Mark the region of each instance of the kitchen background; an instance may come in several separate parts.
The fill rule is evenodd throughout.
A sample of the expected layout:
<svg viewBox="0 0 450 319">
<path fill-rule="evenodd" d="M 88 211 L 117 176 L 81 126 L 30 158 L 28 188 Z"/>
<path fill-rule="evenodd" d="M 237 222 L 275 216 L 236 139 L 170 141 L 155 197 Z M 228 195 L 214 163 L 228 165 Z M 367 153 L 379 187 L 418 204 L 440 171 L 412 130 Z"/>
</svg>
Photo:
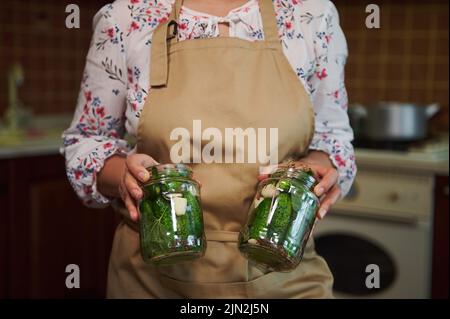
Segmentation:
<svg viewBox="0 0 450 319">
<path fill-rule="evenodd" d="M 45 130 L 29 132 L 33 145 L 25 145 L 16 138 L 8 139 L 0 127 L 0 212 L 5 223 L 0 224 L 0 297 L 103 297 L 108 254 L 115 219 L 109 210 L 93 211 L 81 207 L 64 178 L 63 159 L 56 154 L 57 147 L 45 138 Z M 411 102 L 423 105 L 437 102 L 442 109 L 431 121 L 430 130 L 433 135 L 448 134 L 448 113 L 449 105 L 448 0 L 416 1 L 351 1 L 335 0 L 350 52 L 346 70 L 346 81 L 351 105 L 357 103 L 369 105 L 379 101 Z M 21 103 L 37 118 L 59 132 L 67 123 L 68 115 L 73 112 L 92 30 L 92 17 L 107 1 L 76 0 L 81 10 L 81 29 L 66 29 L 64 25 L 68 1 L 36 0 L 1 0 L 0 6 L 0 119 L 4 118 L 9 104 L 8 75 L 14 61 L 23 66 L 24 82 L 18 89 Z M 417 157 L 406 163 L 401 162 L 407 155 L 383 150 L 371 150 L 375 153 L 361 151 L 362 167 L 371 173 L 385 171 L 370 161 L 374 158 L 384 161 L 383 154 L 388 154 L 387 168 L 410 166 L 410 170 L 419 175 L 421 186 L 429 184 L 429 188 L 420 189 L 429 193 L 430 199 L 426 198 L 430 218 L 418 217 L 421 222 L 430 221 L 430 231 L 424 236 L 432 241 L 425 249 L 429 252 L 429 264 L 417 270 L 423 273 L 425 284 L 417 286 L 419 291 L 411 297 L 448 297 L 448 208 L 441 196 L 448 196 L 448 161 L 442 158 L 420 159 L 420 167 L 416 168 Z M 64 266 L 71 262 L 79 264 L 82 270 L 82 289 L 67 290 L 64 285 Z M 377 3 L 381 9 L 381 29 L 369 29 L 365 28 L 366 6 L 370 3 Z M 355 208 L 348 202 L 341 210 L 370 212 L 381 208 L 374 206 L 367 208 L 364 203 Z M 393 290 L 387 297 L 410 297 L 402 294 L 406 288 Z M 414 256 L 400 251 L 410 263 L 414 263 Z M 402 265 L 393 251 L 392 262 Z M 388 276 L 404 271 L 398 266 Z M 39 136 L 47 141 L 39 147 Z M 400 178 L 414 174 L 406 170 Z M 394 286 L 404 279 L 392 280 Z M 344 286 L 343 291 L 356 295 Z M 407 207 L 396 212 L 409 212 Z M 341 286 L 342 280 L 336 279 Z"/>
<path fill-rule="evenodd" d="M 444 0 L 416 1 L 390 1 L 385 0 L 374 2 L 382 7 L 381 22 L 381 29 L 365 29 L 365 7 L 371 1 L 335 1 L 347 39 L 350 53 L 346 70 L 347 86 L 351 102 L 369 103 L 381 100 L 408 101 L 425 104 L 431 101 L 439 103 L 444 108 L 435 123 L 444 130 L 448 128 L 448 106 L 449 102 L 448 63 L 448 2 Z M 12 61 L 20 61 L 25 71 L 27 89 L 21 91 L 21 100 L 37 114 L 48 114 L 72 112 L 77 95 L 91 34 L 92 17 L 99 8 L 109 1 L 94 1 L 80 0 L 76 2 L 81 8 L 81 28 L 69 30 L 63 27 L 66 15 L 65 8 L 69 1 L 43 0 L 39 1 L 27 0 L 20 1 L 4 0 L 0 4 L 0 70 L 8 70 Z M 4 112 L 7 106 L 8 90 L 2 89 L 0 93 L 0 115 Z M 3 75 L 0 79 L 0 87 L 7 88 L 7 77 Z"/>
</svg>

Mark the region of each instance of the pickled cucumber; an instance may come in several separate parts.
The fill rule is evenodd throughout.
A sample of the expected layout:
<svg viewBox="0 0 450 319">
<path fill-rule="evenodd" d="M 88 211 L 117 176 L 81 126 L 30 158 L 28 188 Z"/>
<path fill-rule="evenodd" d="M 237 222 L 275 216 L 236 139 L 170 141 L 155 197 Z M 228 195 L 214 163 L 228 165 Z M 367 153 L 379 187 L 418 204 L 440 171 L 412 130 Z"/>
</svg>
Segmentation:
<svg viewBox="0 0 450 319">
<path fill-rule="evenodd" d="M 302 208 L 303 203 L 303 199 L 304 193 L 298 190 L 292 193 L 291 192 L 291 196 L 292 214 L 291 219 L 294 220 L 296 219 L 298 213 Z"/>
<path fill-rule="evenodd" d="M 270 212 L 272 200 L 271 198 L 264 198 L 255 209 L 252 216 L 252 220 L 250 221 L 249 234 L 249 239 L 257 239 L 262 236 L 264 237 L 267 231 L 266 228 L 267 222 Z"/>
<path fill-rule="evenodd" d="M 188 236 L 190 235 L 189 218 L 187 214 L 183 214 L 185 215 L 177 216 L 176 219 L 177 226 L 176 224 L 177 230 L 176 232 L 180 239 L 185 240 L 187 240 Z"/>
<path fill-rule="evenodd" d="M 306 243 L 302 241 L 307 240 L 315 219 L 315 215 L 318 205 L 316 201 L 303 192 L 299 192 L 291 195 L 293 212 L 294 216 L 286 235 L 284 246 L 289 256 L 293 257 L 297 255 L 299 250 L 303 248 Z"/>
<path fill-rule="evenodd" d="M 160 195 L 161 191 L 160 186 L 156 184 L 150 184 L 152 185 L 147 185 L 144 190 L 148 198 L 152 199 L 152 200 L 157 198 Z"/>
<path fill-rule="evenodd" d="M 140 239 L 141 247 L 142 247 L 141 251 L 150 251 L 150 248 L 149 241 L 147 238 L 149 235 L 151 231 L 151 227 L 152 211 L 150 205 L 145 201 L 141 201 L 139 208 L 140 210 L 140 231 L 141 229 L 140 235 L 141 233 Z M 142 256 L 145 258 L 148 256 Z"/>
<path fill-rule="evenodd" d="M 292 211 L 290 194 L 282 193 L 277 196 L 275 205 L 275 209 L 269 226 L 269 236 L 272 237 L 273 241 L 277 243 L 281 243 L 284 239 L 287 230 L 291 221 L 291 217 Z"/>
<path fill-rule="evenodd" d="M 150 170 L 151 172 L 151 178 L 153 178 L 153 179 L 157 178 L 159 174 L 158 170 L 156 166 L 152 166 Z"/>
<path fill-rule="evenodd" d="M 183 197 L 187 199 L 187 204 L 186 215 L 190 215 L 190 221 L 189 225 L 190 233 L 196 237 L 200 237 L 203 234 L 202 215 L 201 206 L 198 197 L 189 192 L 184 192 Z"/>
</svg>

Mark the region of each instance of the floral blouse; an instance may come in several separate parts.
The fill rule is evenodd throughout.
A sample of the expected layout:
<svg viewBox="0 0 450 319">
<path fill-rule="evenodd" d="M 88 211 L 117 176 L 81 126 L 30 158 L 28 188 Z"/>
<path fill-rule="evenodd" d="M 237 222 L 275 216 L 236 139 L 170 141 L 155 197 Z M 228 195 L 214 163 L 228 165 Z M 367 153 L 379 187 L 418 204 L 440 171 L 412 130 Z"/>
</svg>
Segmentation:
<svg viewBox="0 0 450 319">
<path fill-rule="evenodd" d="M 93 207 L 104 207 L 110 201 L 97 190 L 96 177 L 108 157 L 121 153 L 132 153 L 135 149 L 124 138 L 125 133 L 131 136 L 136 136 L 138 122 L 149 88 L 150 52 L 152 34 L 157 25 L 166 20 L 175 0 L 118 0 L 105 6 L 94 17 L 94 32 L 87 58 L 76 110 L 71 125 L 63 134 L 63 145 L 60 152 L 65 155 L 68 178 L 76 192 L 86 205 Z M 344 67 L 347 55 L 346 39 L 339 25 L 338 14 L 334 5 L 329 0 L 273 0 L 276 12 L 280 39 L 285 55 L 309 94 L 315 110 L 315 133 L 309 149 L 325 151 L 339 172 L 339 184 L 343 195 L 348 192 L 356 172 L 354 152 L 351 142 L 354 136 L 347 116 L 347 96 L 344 84 Z M 251 0 L 231 11 L 224 17 L 218 17 L 181 7 L 178 36 L 180 40 L 214 37 L 219 36 L 218 22 L 229 22 L 230 36 L 252 41 L 264 40 L 261 17 L 257 0 Z"/>
</svg>

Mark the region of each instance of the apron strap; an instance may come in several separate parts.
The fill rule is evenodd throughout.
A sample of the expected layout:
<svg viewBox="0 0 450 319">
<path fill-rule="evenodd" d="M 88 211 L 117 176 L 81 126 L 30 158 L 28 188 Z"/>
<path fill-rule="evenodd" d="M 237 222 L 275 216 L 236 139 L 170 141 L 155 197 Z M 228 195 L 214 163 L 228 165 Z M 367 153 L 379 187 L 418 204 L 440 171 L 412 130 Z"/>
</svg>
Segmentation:
<svg viewBox="0 0 450 319">
<path fill-rule="evenodd" d="M 168 70 L 168 58 L 167 41 L 175 37 L 176 37 L 177 27 L 177 23 L 182 4 L 182 0 L 176 0 L 168 19 L 168 20 L 161 24 L 154 30 L 151 42 L 150 73 L 150 87 L 157 87 L 164 86 L 167 84 Z M 168 36 L 168 31 L 172 28 L 170 36 Z"/>
<path fill-rule="evenodd" d="M 167 21 L 161 24 L 154 30 L 151 42 L 150 81 L 150 87 L 157 87 L 166 86 L 168 74 L 168 41 L 176 37 L 178 20 L 183 0 L 175 0 L 174 5 Z M 265 42 L 279 42 L 277 22 L 276 21 L 276 15 L 272 0 L 259 0 L 260 10 L 262 19 Z"/>
<path fill-rule="evenodd" d="M 273 0 L 258 0 L 259 4 L 261 15 L 262 20 L 264 37 L 264 41 L 269 42 L 279 42 L 278 30 L 276 14 L 274 7 Z"/>
</svg>

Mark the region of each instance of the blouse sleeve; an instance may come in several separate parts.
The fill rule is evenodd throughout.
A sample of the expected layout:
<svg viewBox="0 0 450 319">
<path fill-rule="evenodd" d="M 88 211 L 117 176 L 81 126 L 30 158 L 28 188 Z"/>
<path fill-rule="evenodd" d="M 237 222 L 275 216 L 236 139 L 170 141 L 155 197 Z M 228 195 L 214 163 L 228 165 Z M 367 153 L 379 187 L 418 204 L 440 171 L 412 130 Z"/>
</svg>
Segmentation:
<svg viewBox="0 0 450 319">
<path fill-rule="evenodd" d="M 101 9 L 94 18 L 94 32 L 86 60 L 86 64 L 73 120 L 69 128 L 62 133 L 63 145 L 60 151 L 65 156 L 67 176 L 77 194 L 88 207 L 105 207 L 110 200 L 98 192 L 96 185 L 96 176 L 104 164 L 105 160 L 113 155 L 128 152 L 131 148 L 123 138 L 124 132 L 124 119 L 126 92 L 126 61 L 121 29 L 110 15 L 111 4 Z"/>
<path fill-rule="evenodd" d="M 353 132 L 350 126 L 347 112 L 348 100 L 344 82 L 344 68 L 347 56 L 347 46 L 345 37 L 339 23 L 338 13 L 332 2 L 328 1 L 328 10 L 323 15 L 318 30 L 315 35 L 316 67 L 314 75 L 310 79 L 310 85 L 313 91 L 312 96 L 316 118 L 315 122 L 316 126 L 310 149 L 319 150 L 329 154 L 331 161 L 337 169 L 339 174 L 338 184 L 341 189 L 342 197 L 348 193 L 356 173 L 354 150 L 351 143 L 353 139 Z"/>
</svg>

